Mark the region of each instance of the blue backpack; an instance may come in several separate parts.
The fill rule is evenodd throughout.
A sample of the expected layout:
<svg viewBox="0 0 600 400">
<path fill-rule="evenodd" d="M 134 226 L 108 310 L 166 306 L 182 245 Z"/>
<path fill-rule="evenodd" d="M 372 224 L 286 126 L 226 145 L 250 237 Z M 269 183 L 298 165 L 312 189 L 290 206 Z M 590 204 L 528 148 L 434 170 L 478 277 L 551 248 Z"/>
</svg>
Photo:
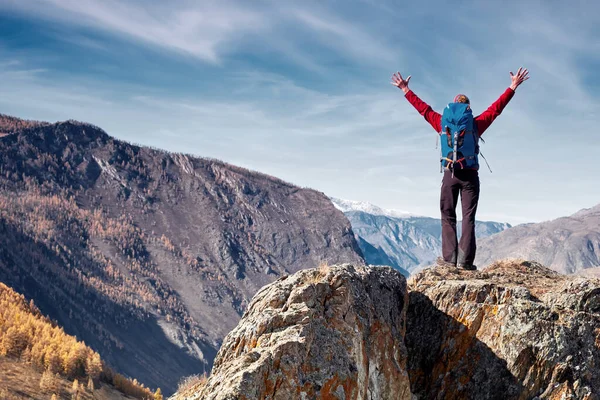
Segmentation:
<svg viewBox="0 0 600 400">
<path fill-rule="evenodd" d="M 479 137 L 470 106 L 469 104 L 463 103 L 450 103 L 444 110 L 441 122 L 442 131 L 440 132 L 441 150 L 441 169 L 445 168 L 451 170 L 473 169 L 478 170 L 479 166 L 478 158 L 479 152 Z"/>
</svg>

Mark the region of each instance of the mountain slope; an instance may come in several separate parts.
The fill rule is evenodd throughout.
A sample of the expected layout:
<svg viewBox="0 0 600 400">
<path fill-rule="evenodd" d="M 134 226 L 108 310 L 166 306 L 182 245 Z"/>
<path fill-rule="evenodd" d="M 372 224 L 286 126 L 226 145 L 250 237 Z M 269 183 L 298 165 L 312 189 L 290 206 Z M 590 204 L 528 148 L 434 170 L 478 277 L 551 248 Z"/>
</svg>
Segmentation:
<svg viewBox="0 0 600 400">
<path fill-rule="evenodd" d="M 5 400 L 46 400 L 51 399 L 51 393 L 41 390 L 40 383 L 42 379 L 43 373 L 33 367 L 29 364 L 21 361 L 4 357 L 0 357 L 0 388 L 0 399 Z M 98 384 L 93 391 L 83 385 L 83 390 L 79 391 L 80 396 L 80 400 L 131 400 L 131 397 L 127 396 L 106 384 Z M 73 382 L 61 377 L 55 377 L 52 383 L 56 389 L 56 393 L 62 396 L 57 399 L 70 399 L 72 395 L 72 390 Z"/>
<path fill-rule="evenodd" d="M 25 398 L 46 399 L 53 394 L 62 397 L 75 390 L 79 391 L 81 399 L 120 399 L 131 398 L 146 399 L 154 396 L 150 390 L 115 373 L 104 365 L 98 354 L 72 336 L 66 335 L 62 329 L 40 314 L 36 306 L 0 282 L 0 372 L 0 398 L 4 400 Z M 73 382 L 83 383 L 81 388 Z"/>
<path fill-rule="evenodd" d="M 422 266 L 430 264 L 441 254 L 441 220 L 433 218 L 414 216 L 402 216 L 407 213 L 387 210 L 367 203 L 357 203 L 336 199 L 332 199 L 337 208 L 344 211 L 351 223 L 359 244 L 367 262 L 374 265 L 390 265 L 406 275 Z M 511 227 L 506 223 L 476 221 L 476 234 L 478 238 L 489 236 Z M 460 235 L 460 221 L 458 225 Z"/>
<path fill-rule="evenodd" d="M 297 187 L 275 178 L 219 162 L 132 145 L 112 138 L 99 128 L 73 121 L 3 129 L 13 133 L 0 139 L 0 232 L 3 238 L 0 248 L 0 279 L 35 301 L 42 311 L 97 350 L 115 368 L 152 386 L 160 386 L 169 394 L 181 377 L 208 370 L 223 337 L 237 322 L 247 302 L 259 288 L 281 276 L 321 261 L 364 263 L 348 221 L 322 193 Z"/>
<path fill-rule="evenodd" d="M 482 266 L 490 263 L 494 260 L 505 257 L 522 258 L 535 260 L 557 271 L 565 273 L 574 273 L 587 268 L 600 266 L 600 204 L 592 208 L 582 210 L 570 216 L 541 223 L 520 225 L 480 242 L 476 261 Z"/>
</svg>

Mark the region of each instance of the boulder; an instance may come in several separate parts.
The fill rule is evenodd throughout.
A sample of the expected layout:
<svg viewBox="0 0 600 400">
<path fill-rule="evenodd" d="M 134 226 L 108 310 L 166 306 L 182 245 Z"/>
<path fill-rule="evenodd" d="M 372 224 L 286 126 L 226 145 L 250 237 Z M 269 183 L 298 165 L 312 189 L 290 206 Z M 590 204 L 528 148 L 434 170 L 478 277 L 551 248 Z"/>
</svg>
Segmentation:
<svg viewBox="0 0 600 400">
<path fill-rule="evenodd" d="M 240 323 L 225 339 L 215 361 L 211 377 L 196 390 L 186 390 L 186 395 L 180 394 L 179 399 L 223 400 L 228 399 L 308 399 L 411 399 L 410 385 L 406 367 L 408 354 L 404 342 L 408 294 L 405 278 L 390 267 L 363 267 L 348 265 L 341 265 L 300 271 L 294 275 L 282 278 L 265 287 L 255 295 Z"/>
</svg>

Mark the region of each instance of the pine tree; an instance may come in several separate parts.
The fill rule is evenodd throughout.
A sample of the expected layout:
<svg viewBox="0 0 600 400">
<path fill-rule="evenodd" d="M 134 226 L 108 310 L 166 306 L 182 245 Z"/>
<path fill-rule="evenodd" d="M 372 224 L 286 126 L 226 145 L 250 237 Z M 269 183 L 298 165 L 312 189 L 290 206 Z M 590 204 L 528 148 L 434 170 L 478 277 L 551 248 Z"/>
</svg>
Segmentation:
<svg viewBox="0 0 600 400">
<path fill-rule="evenodd" d="M 73 341 L 69 349 L 64 352 L 63 359 L 64 371 L 67 376 L 68 377 L 72 378 L 76 376 L 80 376 L 85 374 L 85 364 L 86 360 L 87 350 L 84 344 L 80 342 Z"/>
<path fill-rule="evenodd" d="M 73 382 L 72 386 L 72 390 L 74 394 L 78 393 L 79 391 L 79 383 L 78 379 L 75 379 Z"/>
<path fill-rule="evenodd" d="M 163 396 L 160 388 L 158 388 L 155 393 L 154 396 L 154 400 L 163 400 Z"/>
<path fill-rule="evenodd" d="M 86 374 L 92 379 L 97 382 L 103 369 L 102 362 L 99 354 L 95 352 L 90 352 L 86 360 L 86 367 L 85 365 Z"/>
<path fill-rule="evenodd" d="M 58 373 L 62 371 L 62 363 L 59 355 L 54 351 L 53 351 L 44 359 L 45 367 L 45 368 L 53 373 Z"/>
<path fill-rule="evenodd" d="M 72 386 L 72 400 L 79 400 L 81 396 L 82 387 L 83 389 L 82 385 L 80 385 L 78 380 L 76 379 L 75 379 Z"/>
<path fill-rule="evenodd" d="M 27 344 L 27 340 L 17 327 L 11 326 L 6 332 L 3 339 L 0 343 L 0 355 L 5 355 L 11 357 L 16 357 L 20 356 L 21 352 L 26 348 Z"/>
<path fill-rule="evenodd" d="M 42 374 L 40 381 L 40 389 L 44 392 L 55 392 L 57 388 L 58 385 L 57 376 L 55 375 L 51 372 L 47 370 Z"/>
<path fill-rule="evenodd" d="M 95 389 L 95 387 L 93 379 L 90 377 L 89 376 L 87 387 L 90 392 L 93 393 Z"/>
</svg>

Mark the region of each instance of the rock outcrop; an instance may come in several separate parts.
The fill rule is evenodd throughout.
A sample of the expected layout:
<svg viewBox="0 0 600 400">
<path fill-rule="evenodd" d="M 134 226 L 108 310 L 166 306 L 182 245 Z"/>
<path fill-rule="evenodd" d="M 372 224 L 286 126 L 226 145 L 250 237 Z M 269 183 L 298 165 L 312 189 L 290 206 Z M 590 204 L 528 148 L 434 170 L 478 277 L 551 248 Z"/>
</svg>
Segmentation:
<svg viewBox="0 0 600 400">
<path fill-rule="evenodd" d="M 207 383 L 179 394 L 176 400 L 275 399 L 409 399 L 416 400 L 439 399 L 600 399 L 600 280 L 559 274 L 538 264 L 524 261 L 501 261 L 482 271 L 469 271 L 439 267 L 425 270 L 408 280 L 408 300 L 404 278 L 389 268 L 340 266 L 303 271 L 275 282 L 258 293 L 237 328 L 228 335 L 217 357 L 213 373 Z"/>
<path fill-rule="evenodd" d="M 196 391 L 192 389 L 178 395 L 178 399 L 196 400 L 253 399 L 411 399 L 409 379 L 406 368 L 407 352 L 404 343 L 405 319 L 408 295 L 405 279 L 390 267 L 357 267 L 345 265 L 301 271 L 292 276 L 283 278 L 264 288 L 255 296 L 241 322 L 226 338 L 216 358 L 212 374 L 206 383 Z"/>
<path fill-rule="evenodd" d="M 484 271 L 468 271 L 440 268 L 426 270 L 409 280 L 410 294 L 406 343 L 409 353 L 409 373 L 413 392 L 420 399 L 438 398 L 449 399 L 597 399 L 600 391 L 600 280 L 561 275 L 535 263 L 515 261 L 495 262 Z"/>
</svg>

